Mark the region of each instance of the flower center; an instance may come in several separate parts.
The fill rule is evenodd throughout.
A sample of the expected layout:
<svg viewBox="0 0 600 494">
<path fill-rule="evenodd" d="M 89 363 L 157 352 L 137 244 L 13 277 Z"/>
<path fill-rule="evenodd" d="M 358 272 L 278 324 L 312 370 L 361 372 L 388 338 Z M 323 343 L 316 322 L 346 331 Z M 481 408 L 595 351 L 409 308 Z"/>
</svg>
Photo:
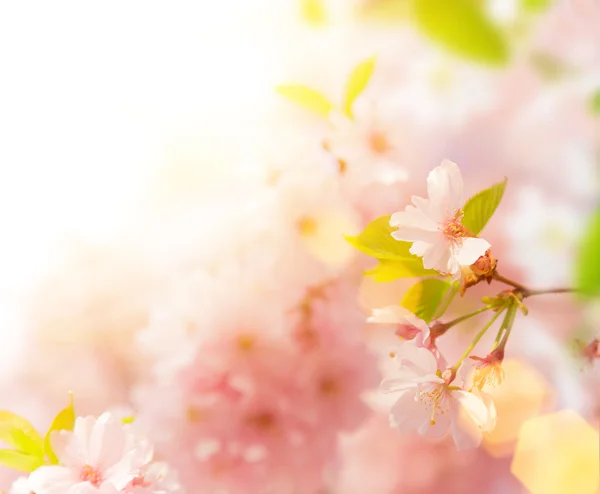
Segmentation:
<svg viewBox="0 0 600 494">
<path fill-rule="evenodd" d="M 87 481 L 95 487 L 99 487 L 102 482 L 102 473 L 90 465 L 86 464 L 82 469 L 80 476 L 80 480 L 84 482 Z"/>
<path fill-rule="evenodd" d="M 266 432 L 273 432 L 276 428 L 277 423 L 276 418 L 272 413 L 264 411 L 254 414 L 247 417 L 246 422 L 250 427 Z"/>
<path fill-rule="evenodd" d="M 383 132 L 378 131 L 374 131 L 369 134 L 368 139 L 369 146 L 372 151 L 376 154 L 383 154 L 389 151 L 391 148 L 390 144 L 386 136 Z"/>
<path fill-rule="evenodd" d="M 436 424 L 435 419 L 435 415 L 443 415 L 450 410 L 446 402 L 446 390 L 445 386 L 436 385 L 434 386 L 430 386 L 426 388 L 420 388 L 418 400 L 420 404 L 424 406 L 426 410 L 430 409 L 431 415 L 430 422 L 431 426 Z"/>
<path fill-rule="evenodd" d="M 461 210 L 457 210 L 452 218 L 440 223 L 439 227 L 448 241 L 453 244 L 461 245 L 463 238 L 468 236 L 468 232 L 462 223 L 462 219 L 463 213 Z"/>
</svg>

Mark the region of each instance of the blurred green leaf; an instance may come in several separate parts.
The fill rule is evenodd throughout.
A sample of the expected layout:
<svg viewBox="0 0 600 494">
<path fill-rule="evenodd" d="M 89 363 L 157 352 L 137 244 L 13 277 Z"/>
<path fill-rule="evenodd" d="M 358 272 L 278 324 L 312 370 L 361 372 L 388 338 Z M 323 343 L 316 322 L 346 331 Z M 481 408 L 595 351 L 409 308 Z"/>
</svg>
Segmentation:
<svg viewBox="0 0 600 494">
<path fill-rule="evenodd" d="M 289 100 L 294 102 L 306 109 L 316 113 L 323 117 L 328 117 L 329 114 L 333 107 L 326 97 L 317 91 L 309 87 L 301 85 L 295 85 L 281 85 L 276 87 L 276 91 L 281 95 Z"/>
<path fill-rule="evenodd" d="M 58 464 L 58 459 L 52 449 L 51 442 L 51 433 L 55 431 L 65 430 L 70 431 L 74 430 L 75 420 L 75 413 L 72 394 L 69 394 L 69 405 L 57 414 L 46 434 L 44 442 L 44 450 L 48 458 L 52 464 Z"/>
<path fill-rule="evenodd" d="M 126 416 L 128 417 L 123 417 L 121 420 L 122 424 L 131 424 L 135 421 L 135 417 L 133 416 Z"/>
<path fill-rule="evenodd" d="M 577 289 L 580 290 L 581 294 L 588 297 L 600 295 L 600 210 L 597 210 L 592 216 L 588 224 L 586 232 L 581 242 L 576 262 L 575 271 L 575 281 Z"/>
<path fill-rule="evenodd" d="M 343 110 L 346 115 L 351 118 L 353 117 L 352 106 L 357 97 L 363 92 L 371 78 L 375 65 L 375 58 L 373 57 L 358 64 L 354 69 L 350 75 L 347 84 L 343 104 Z"/>
<path fill-rule="evenodd" d="M 496 184 L 476 194 L 467 201 L 463 209 L 464 213 L 462 222 L 465 227 L 477 236 L 481 232 L 489 220 L 493 215 L 501 201 L 507 184 L 507 178 L 504 181 Z"/>
<path fill-rule="evenodd" d="M 544 11 L 548 9 L 552 4 L 553 0 L 521 0 L 521 7 L 524 11 L 528 12 L 539 13 Z"/>
<path fill-rule="evenodd" d="M 300 5 L 301 17 L 305 20 L 310 24 L 315 26 L 319 26 L 325 24 L 327 20 L 327 16 L 325 7 L 324 0 L 300 0 Z"/>
<path fill-rule="evenodd" d="M 590 99 L 590 108 L 593 114 L 600 114 L 600 89 L 598 89 L 598 90 L 594 92 Z"/>
<path fill-rule="evenodd" d="M 2 410 L 0 413 L 0 440 L 22 452 L 31 452 L 43 449 L 43 440 L 39 433 L 28 420 L 11 412 Z"/>
<path fill-rule="evenodd" d="M 43 457 L 41 457 L 7 449 L 0 449 L 0 464 L 8 468 L 17 470 L 28 473 L 32 472 L 44 464 Z"/>
<path fill-rule="evenodd" d="M 433 278 L 422 280 L 413 285 L 406 293 L 403 298 L 400 305 L 406 308 L 425 321 L 429 323 L 432 319 L 445 294 L 451 286 L 447 281 Z"/>
<path fill-rule="evenodd" d="M 365 273 L 377 282 L 390 282 L 398 279 L 407 278 L 412 278 L 426 276 L 439 276 L 440 273 L 434 270 L 428 270 L 424 268 L 421 258 L 414 256 L 414 258 L 408 259 L 401 261 L 396 261 L 385 259 L 381 259 L 378 265 Z"/>
<path fill-rule="evenodd" d="M 505 64 L 509 57 L 509 50 L 508 45 L 501 31 L 490 21 L 486 17 L 482 6 L 471 0 L 411 0 L 416 23 L 422 33 L 437 42 L 451 52 L 474 61 L 497 65 Z"/>
</svg>

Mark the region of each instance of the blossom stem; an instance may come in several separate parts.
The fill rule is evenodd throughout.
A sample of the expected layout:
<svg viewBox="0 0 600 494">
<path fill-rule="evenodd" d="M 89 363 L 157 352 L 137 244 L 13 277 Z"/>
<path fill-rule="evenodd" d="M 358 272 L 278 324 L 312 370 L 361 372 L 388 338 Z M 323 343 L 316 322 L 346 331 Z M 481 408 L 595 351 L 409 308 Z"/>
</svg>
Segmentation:
<svg viewBox="0 0 600 494">
<path fill-rule="evenodd" d="M 507 313 L 499 330 L 493 349 L 499 348 L 503 351 L 505 347 L 511 332 L 518 308 L 518 304 L 514 303 L 508 307 Z"/>
<path fill-rule="evenodd" d="M 471 344 L 457 362 L 452 368 L 453 372 L 457 372 L 461 365 L 464 360 L 468 357 L 482 337 L 486 334 L 487 330 L 491 327 L 501 314 L 506 308 L 506 306 L 500 308 L 488 322 L 484 327 L 475 337 Z"/>
<path fill-rule="evenodd" d="M 520 284 L 503 276 L 496 272 L 494 272 L 493 276 L 492 276 L 494 280 L 507 284 L 515 288 L 520 291 L 524 292 L 528 292 L 527 288 Z"/>
<path fill-rule="evenodd" d="M 462 316 L 461 316 L 444 324 L 447 330 L 448 329 L 458 324 L 475 316 L 493 308 L 493 306 L 489 305 L 470 313 Z"/>
<path fill-rule="evenodd" d="M 554 289 L 531 290 L 526 290 L 522 293 L 524 298 L 536 295 L 553 294 L 568 293 L 572 293 L 578 290 L 571 288 L 556 288 Z"/>
<path fill-rule="evenodd" d="M 568 293 L 577 292 L 577 290 L 573 288 L 569 288 L 563 287 L 557 288 L 536 290 L 534 289 L 530 289 L 521 284 L 507 278 L 495 272 L 493 276 L 494 280 L 510 285 L 514 288 L 525 298 L 537 295 L 551 294 Z"/>
</svg>

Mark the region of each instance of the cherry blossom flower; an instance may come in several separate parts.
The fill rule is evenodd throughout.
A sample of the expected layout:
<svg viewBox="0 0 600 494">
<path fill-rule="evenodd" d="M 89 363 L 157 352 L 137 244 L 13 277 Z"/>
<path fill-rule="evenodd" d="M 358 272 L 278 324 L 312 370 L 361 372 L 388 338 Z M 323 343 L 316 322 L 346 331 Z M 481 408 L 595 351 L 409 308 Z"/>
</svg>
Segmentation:
<svg viewBox="0 0 600 494">
<path fill-rule="evenodd" d="M 393 214 L 389 225 L 399 228 L 391 234 L 396 240 L 412 242 L 411 253 L 422 257 L 424 267 L 452 275 L 454 279 L 460 279 L 462 266 L 470 266 L 491 247 L 487 241 L 472 235 L 462 223 L 463 189 L 463 181 L 458 165 L 448 160 L 444 160 L 441 165 L 433 170 L 429 175 L 427 181 L 429 199 L 412 196 L 413 205 L 407 206 L 404 211 Z"/>
<path fill-rule="evenodd" d="M 176 490 L 168 490 L 157 486 L 166 476 L 164 472 L 157 472 L 155 467 L 149 466 L 154 451 L 148 442 L 137 437 L 130 425 L 123 424 L 108 412 L 97 418 L 91 417 L 77 418 L 73 432 L 61 431 L 52 435 L 52 446 L 61 464 L 53 466 L 43 466 L 32 472 L 28 480 L 29 488 L 37 494 L 114 494 L 120 492 L 127 492 L 131 494 L 180 492 Z M 138 487 L 142 487 L 147 490 L 134 490 Z"/>
<path fill-rule="evenodd" d="M 411 340 L 421 335 L 421 341 L 425 340 L 429 337 L 430 331 L 429 327 L 426 322 L 416 316 L 407 309 L 398 305 L 391 305 L 381 308 L 376 308 L 372 310 L 372 314 L 366 321 L 370 323 L 391 324 L 396 325 L 395 332 L 396 335 L 404 339 Z"/>
<path fill-rule="evenodd" d="M 482 431 L 490 428 L 492 418 L 487 406 L 481 398 L 452 384 L 452 377 L 446 377 L 447 372 L 443 374 L 434 355 L 426 349 L 418 346 L 413 342 L 405 342 L 397 353 L 396 359 L 400 365 L 395 376 L 384 379 L 381 386 L 385 393 L 400 393 L 392 408 L 390 415 L 390 425 L 402 432 L 417 430 L 420 435 L 431 437 L 442 437 L 451 427 L 453 439 L 458 450 L 473 448 L 478 446 L 482 438 Z"/>
</svg>

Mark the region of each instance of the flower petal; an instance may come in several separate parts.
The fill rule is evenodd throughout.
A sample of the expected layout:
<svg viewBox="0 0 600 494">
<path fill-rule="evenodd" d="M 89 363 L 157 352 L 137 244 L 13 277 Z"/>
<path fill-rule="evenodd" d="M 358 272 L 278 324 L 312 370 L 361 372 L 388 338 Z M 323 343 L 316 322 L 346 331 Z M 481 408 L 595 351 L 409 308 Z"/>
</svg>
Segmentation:
<svg viewBox="0 0 600 494">
<path fill-rule="evenodd" d="M 411 205 L 407 205 L 404 211 L 394 213 L 390 219 L 390 226 L 399 228 L 406 227 L 419 230 L 429 231 L 433 232 L 438 230 L 438 223 L 432 218 L 428 216 L 427 212 Z"/>
<path fill-rule="evenodd" d="M 477 447 L 481 443 L 482 437 L 482 426 L 487 423 L 488 417 L 488 412 L 486 407 L 480 399 L 471 393 L 464 391 L 453 391 L 451 405 L 452 431 L 452 435 L 456 446 L 458 450 L 471 449 Z"/>
<path fill-rule="evenodd" d="M 402 393 L 392 407 L 390 411 L 390 426 L 403 433 L 411 432 L 415 430 L 427 419 L 426 414 L 426 410 L 419 403 L 416 399 L 415 391 L 407 390 Z"/>
<path fill-rule="evenodd" d="M 366 320 L 371 323 L 394 324 L 398 324 L 406 322 L 409 316 L 413 315 L 409 310 L 399 305 L 390 305 L 380 308 L 376 308 L 372 310 L 372 315 Z"/>
<path fill-rule="evenodd" d="M 105 470 L 117 463 L 123 458 L 125 451 L 126 439 L 126 434 L 121 423 L 114 417 L 111 414 L 105 413 L 98 418 L 92 432 L 90 443 L 91 460 L 96 467 L 102 470 Z"/>
<path fill-rule="evenodd" d="M 462 266 L 468 266 L 472 264 L 490 248 L 491 246 L 485 239 L 469 237 L 463 240 L 462 246 L 458 247 L 455 253 L 456 261 Z"/>
<path fill-rule="evenodd" d="M 431 204 L 432 209 L 440 212 L 440 214 L 447 215 L 454 213 L 454 211 L 462 207 L 463 183 L 461 172 L 457 164 L 449 160 L 443 160 L 440 166 L 436 167 L 429 175 L 427 180 L 428 194 Z"/>
<path fill-rule="evenodd" d="M 415 388 L 417 384 L 404 376 L 387 378 L 383 379 L 380 385 L 381 392 L 388 394 L 406 390 L 411 388 Z"/>
<path fill-rule="evenodd" d="M 69 468 L 58 466 L 42 466 L 30 474 L 29 479 L 29 486 L 31 490 L 37 494 L 64 494 L 73 486 L 80 481 Z"/>
</svg>

